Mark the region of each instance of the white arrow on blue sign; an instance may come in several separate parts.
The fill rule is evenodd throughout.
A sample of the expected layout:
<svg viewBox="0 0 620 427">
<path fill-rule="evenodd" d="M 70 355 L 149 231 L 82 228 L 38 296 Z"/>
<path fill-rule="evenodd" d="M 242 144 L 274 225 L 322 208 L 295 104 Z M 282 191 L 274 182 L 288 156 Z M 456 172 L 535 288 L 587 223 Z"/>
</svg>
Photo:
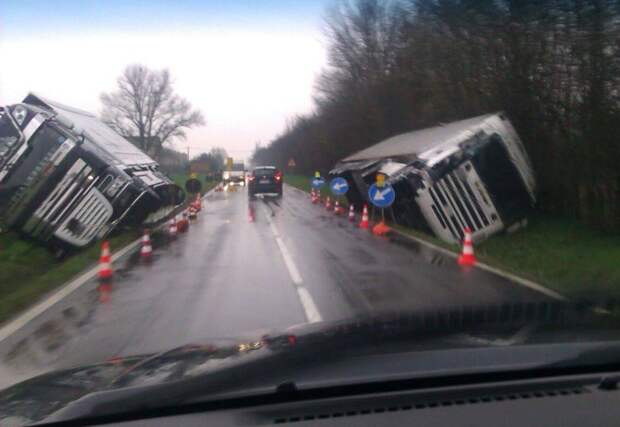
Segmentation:
<svg viewBox="0 0 620 427">
<path fill-rule="evenodd" d="M 372 184 L 369 188 L 368 193 L 369 199 L 374 206 L 381 208 L 385 208 L 390 206 L 394 202 L 396 195 L 395 191 L 393 187 L 387 184 L 380 188 L 375 184 Z"/>
<path fill-rule="evenodd" d="M 348 191 L 349 187 L 348 183 L 345 178 L 339 177 L 335 177 L 337 178 L 332 179 L 330 183 L 330 188 L 331 192 L 335 195 L 343 195 Z"/>
<path fill-rule="evenodd" d="M 316 189 L 317 189 L 324 185 L 325 183 L 325 182 L 324 178 L 320 177 L 318 178 L 313 178 L 311 181 L 311 186 Z"/>
</svg>

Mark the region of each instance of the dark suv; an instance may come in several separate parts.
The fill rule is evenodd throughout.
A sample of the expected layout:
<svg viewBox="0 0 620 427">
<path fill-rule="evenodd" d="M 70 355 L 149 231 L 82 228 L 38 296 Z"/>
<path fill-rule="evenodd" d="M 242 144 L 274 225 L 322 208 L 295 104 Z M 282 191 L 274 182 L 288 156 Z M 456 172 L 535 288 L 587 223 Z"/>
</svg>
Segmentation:
<svg viewBox="0 0 620 427">
<path fill-rule="evenodd" d="M 257 194 L 275 195 L 278 197 L 282 197 L 283 179 L 282 172 L 273 166 L 261 166 L 255 168 L 250 175 L 248 182 L 248 191 L 249 197 L 253 197 Z"/>
</svg>

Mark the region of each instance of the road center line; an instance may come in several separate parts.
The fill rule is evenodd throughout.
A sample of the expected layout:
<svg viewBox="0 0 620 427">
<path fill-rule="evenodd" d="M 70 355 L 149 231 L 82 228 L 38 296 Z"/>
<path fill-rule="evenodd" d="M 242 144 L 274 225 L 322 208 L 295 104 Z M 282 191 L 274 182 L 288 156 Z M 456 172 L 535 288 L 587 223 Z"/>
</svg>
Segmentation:
<svg viewBox="0 0 620 427">
<path fill-rule="evenodd" d="M 309 323 L 313 323 L 322 321 L 322 318 L 316 306 L 312 297 L 305 287 L 301 286 L 296 288 L 300 301 L 304 309 L 307 318 Z"/>
<path fill-rule="evenodd" d="M 301 304 L 308 322 L 311 323 L 322 321 L 322 318 L 314 301 L 311 295 L 303 285 L 303 281 L 291 255 L 283 241 L 277 228 L 271 218 L 269 214 L 267 214 L 267 220 L 274 236 L 280 252 L 294 285 Z"/>
</svg>

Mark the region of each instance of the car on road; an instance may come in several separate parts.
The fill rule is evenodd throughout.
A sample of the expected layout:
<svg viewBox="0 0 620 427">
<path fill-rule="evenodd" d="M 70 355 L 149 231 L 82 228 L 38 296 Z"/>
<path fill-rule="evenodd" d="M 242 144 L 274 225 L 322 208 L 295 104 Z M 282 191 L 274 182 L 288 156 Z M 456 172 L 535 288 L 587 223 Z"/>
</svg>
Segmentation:
<svg viewBox="0 0 620 427">
<path fill-rule="evenodd" d="M 254 168 L 248 180 L 248 193 L 249 197 L 253 197 L 259 194 L 266 195 L 273 195 L 279 197 L 281 197 L 283 193 L 283 175 L 281 171 L 274 166 L 260 166 Z"/>
<path fill-rule="evenodd" d="M 245 179 L 246 171 L 244 163 L 234 163 L 230 171 L 223 171 L 223 180 L 225 184 L 245 186 L 246 182 Z"/>
</svg>

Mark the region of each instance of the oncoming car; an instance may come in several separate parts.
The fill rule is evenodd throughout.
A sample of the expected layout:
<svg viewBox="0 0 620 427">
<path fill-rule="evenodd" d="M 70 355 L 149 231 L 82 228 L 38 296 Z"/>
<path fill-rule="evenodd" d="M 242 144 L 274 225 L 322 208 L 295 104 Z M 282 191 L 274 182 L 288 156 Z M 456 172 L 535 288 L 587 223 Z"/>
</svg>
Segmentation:
<svg viewBox="0 0 620 427">
<path fill-rule="evenodd" d="M 248 194 L 250 198 L 258 194 L 269 195 L 274 195 L 281 198 L 283 191 L 283 177 L 282 172 L 273 166 L 259 166 L 254 169 L 248 179 Z"/>
</svg>

